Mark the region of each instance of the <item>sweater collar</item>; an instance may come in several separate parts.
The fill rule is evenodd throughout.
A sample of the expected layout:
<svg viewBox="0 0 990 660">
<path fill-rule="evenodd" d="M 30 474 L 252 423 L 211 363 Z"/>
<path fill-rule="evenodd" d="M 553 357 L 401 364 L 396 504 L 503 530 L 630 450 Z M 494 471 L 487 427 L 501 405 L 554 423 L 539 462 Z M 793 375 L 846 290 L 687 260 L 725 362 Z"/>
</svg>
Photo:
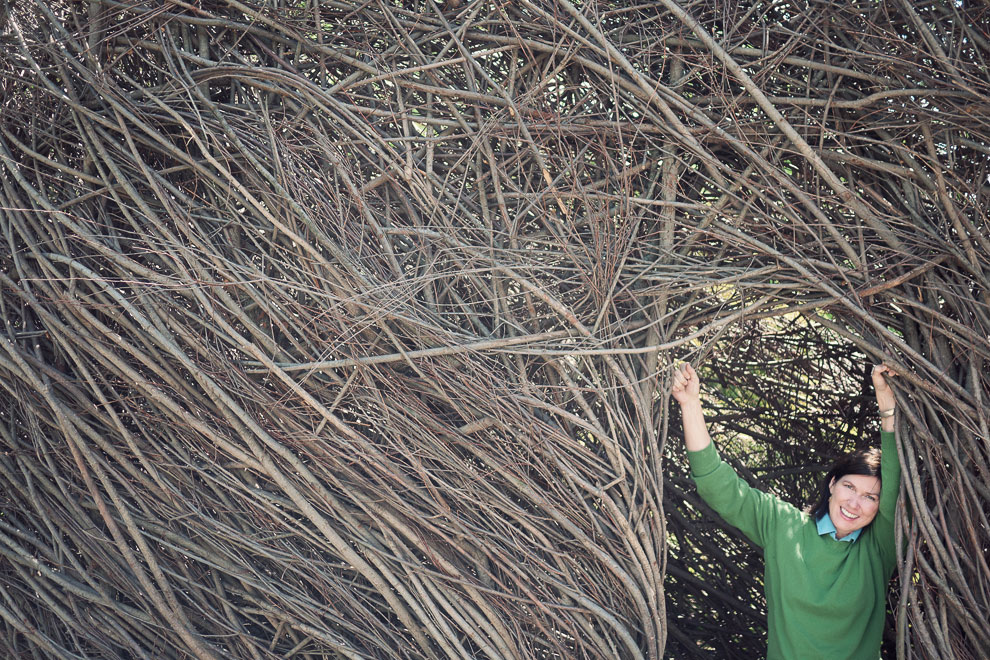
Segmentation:
<svg viewBox="0 0 990 660">
<path fill-rule="evenodd" d="M 857 529 L 839 540 L 836 536 L 837 530 L 827 511 L 817 521 L 817 529 L 819 536 L 828 534 L 834 539 L 841 542 L 855 542 L 863 529 Z"/>
</svg>

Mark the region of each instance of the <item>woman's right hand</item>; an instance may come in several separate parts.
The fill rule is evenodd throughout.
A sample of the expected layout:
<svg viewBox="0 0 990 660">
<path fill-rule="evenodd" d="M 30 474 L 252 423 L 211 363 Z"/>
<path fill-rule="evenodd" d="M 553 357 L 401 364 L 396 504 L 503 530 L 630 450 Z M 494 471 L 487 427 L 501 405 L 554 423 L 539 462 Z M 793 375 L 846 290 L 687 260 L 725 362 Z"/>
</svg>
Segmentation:
<svg viewBox="0 0 990 660">
<path fill-rule="evenodd" d="M 694 368 L 687 362 L 674 370 L 673 378 L 672 395 L 680 404 L 686 449 L 693 452 L 705 449 L 711 442 L 705 421 L 700 399 L 700 380 Z"/>
<path fill-rule="evenodd" d="M 684 363 L 679 367 L 674 370 L 673 378 L 672 395 L 682 407 L 686 404 L 696 402 L 700 402 L 700 380 L 694 368 L 688 363 Z"/>
</svg>

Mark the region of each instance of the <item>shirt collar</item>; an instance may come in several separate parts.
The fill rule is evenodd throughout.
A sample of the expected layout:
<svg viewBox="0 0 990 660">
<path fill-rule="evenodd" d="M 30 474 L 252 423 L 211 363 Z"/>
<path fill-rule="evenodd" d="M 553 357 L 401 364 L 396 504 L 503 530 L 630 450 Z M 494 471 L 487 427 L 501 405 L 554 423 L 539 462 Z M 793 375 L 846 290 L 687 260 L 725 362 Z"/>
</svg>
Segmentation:
<svg viewBox="0 0 990 660">
<path fill-rule="evenodd" d="M 857 540 L 862 530 L 858 529 L 852 532 L 840 539 L 836 537 L 837 530 L 827 511 L 817 521 L 817 529 L 819 536 L 828 534 L 834 539 L 841 542 L 853 542 Z"/>
</svg>

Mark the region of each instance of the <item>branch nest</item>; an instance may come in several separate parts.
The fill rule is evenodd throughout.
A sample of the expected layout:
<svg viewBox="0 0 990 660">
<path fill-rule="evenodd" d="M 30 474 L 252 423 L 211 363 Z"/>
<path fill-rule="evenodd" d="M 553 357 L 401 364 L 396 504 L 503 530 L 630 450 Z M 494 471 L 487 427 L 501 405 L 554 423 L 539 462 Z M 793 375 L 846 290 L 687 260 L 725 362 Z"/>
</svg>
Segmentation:
<svg viewBox="0 0 990 660">
<path fill-rule="evenodd" d="M 668 414 L 669 367 L 682 358 L 702 365 L 715 438 L 751 480 L 802 507 L 815 474 L 840 452 L 869 443 L 877 428 L 869 388 L 868 363 L 884 360 L 896 370 L 905 483 L 900 520 L 905 543 L 888 645 L 901 657 L 976 658 L 990 643 L 988 411 L 990 336 L 986 10 L 967 3 L 737 3 L 401 2 L 22 2 L 0 13 L 0 231 L 0 310 L 6 323 L 0 341 L 0 646 L 11 656 L 314 658 L 566 658 L 754 657 L 765 647 L 759 561 L 747 541 L 716 524 L 687 481 L 678 420 Z"/>
</svg>

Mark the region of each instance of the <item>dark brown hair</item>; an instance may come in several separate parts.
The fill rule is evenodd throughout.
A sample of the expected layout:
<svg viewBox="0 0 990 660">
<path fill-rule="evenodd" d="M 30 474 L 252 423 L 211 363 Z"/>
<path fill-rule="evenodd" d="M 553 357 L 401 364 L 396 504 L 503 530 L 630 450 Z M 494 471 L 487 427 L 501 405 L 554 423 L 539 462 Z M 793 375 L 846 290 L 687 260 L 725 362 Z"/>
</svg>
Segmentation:
<svg viewBox="0 0 990 660">
<path fill-rule="evenodd" d="M 862 450 L 858 450 L 845 455 L 837 460 L 823 478 L 816 503 L 809 511 L 813 519 L 817 520 L 828 511 L 830 495 L 829 487 L 833 479 L 837 480 L 843 476 L 850 474 L 876 477 L 879 481 L 880 475 L 881 451 L 875 447 Z"/>
</svg>

